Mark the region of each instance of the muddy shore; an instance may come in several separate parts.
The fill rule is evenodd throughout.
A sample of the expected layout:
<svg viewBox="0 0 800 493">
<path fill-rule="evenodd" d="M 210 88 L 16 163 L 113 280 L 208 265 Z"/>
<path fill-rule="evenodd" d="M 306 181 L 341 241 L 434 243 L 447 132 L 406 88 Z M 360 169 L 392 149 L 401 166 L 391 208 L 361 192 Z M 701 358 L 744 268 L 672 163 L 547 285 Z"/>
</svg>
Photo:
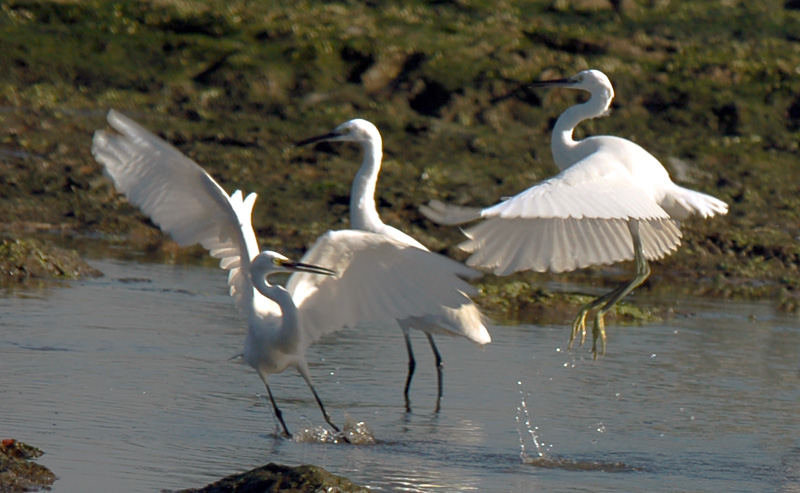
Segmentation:
<svg viewBox="0 0 800 493">
<path fill-rule="evenodd" d="M 795 178 L 800 120 L 800 39 L 796 35 L 800 14 L 792 2 L 674 4 L 600 1 L 389 3 L 381 10 L 364 3 L 303 2 L 292 6 L 235 2 L 138 2 L 130 4 L 96 0 L 87 2 L 11 1 L 0 9 L 3 72 L 0 84 L 0 211 L 4 218 L 0 231 L 6 239 L 36 238 L 77 249 L 83 255 L 127 255 L 134 251 L 153 261 L 214 263 L 199 249 L 180 249 L 114 192 L 90 153 L 92 132 L 105 126 L 104 115 L 112 106 L 148 126 L 205 167 L 226 188 L 258 192 L 254 221 L 263 246 L 298 255 L 324 230 L 347 227 L 348 187 L 360 160 L 360 149 L 347 145 L 295 148 L 293 143 L 356 116 L 372 120 L 384 134 L 385 162 L 378 188 L 380 210 L 386 221 L 409 232 L 433 249 L 461 258 L 458 229 L 432 225 L 416 208 L 432 198 L 465 205 L 486 205 L 556 173 L 549 152 L 549 136 L 555 117 L 584 96 L 567 91 L 530 92 L 494 105 L 490 99 L 527 80 L 570 75 L 589 66 L 607 72 L 618 94 L 610 116 L 581 124 L 577 136 L 605 133 L 633 139 L 658 156 L 678 183 L 715 195 L 731 205 L 727 217 L 685 221 L 682 249 L 653 266 L 653 275 L 642 289 L 657 293 L 671 289 L 701 295 L 770 299 L 788 311 L 797 309 L 800 257 L 800 185 Z M 525 274 L 502 279 L 486 276 L 487 299 L 510 283 L 526 283 L 532 296 L 548 279 L 611 285 L 628 275 L 628 265 L 592 268 L 566 275 Z"/>
</svg>

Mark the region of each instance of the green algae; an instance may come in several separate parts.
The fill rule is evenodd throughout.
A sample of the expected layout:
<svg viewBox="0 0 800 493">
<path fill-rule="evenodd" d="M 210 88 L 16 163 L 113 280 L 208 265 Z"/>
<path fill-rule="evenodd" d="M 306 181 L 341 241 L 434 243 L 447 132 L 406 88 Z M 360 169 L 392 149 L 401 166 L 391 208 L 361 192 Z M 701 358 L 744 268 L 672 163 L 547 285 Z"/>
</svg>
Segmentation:
<svg viewBox="0 0 800 493">
<path fill-rule="evenodd" d="M 594 297 L 579 293 L 567 292 L 554 292 L 521 280 L 516 280 L 509 282 L 485 283 L 477 285 L 481 293 L 474 299 L 486 314 L 496 320 L 507 323 L 523 323 L 532 319 L 538 324 L 565 324 L 572 320 L 581 306 L 593 300 Z M 644 323 L 662 320 L 664 315 L 670 310 L 663 306 L 637 306 L 624 301 L 614 306 L 605 318 L 609 323 L 622 324 Z"/>
<path fill-rule="evenodd" d="M 16 240 L 3 240 L 0 244 L 0 271 L 4 275 L 0 276 L 0 281 L 23 282 L 33 280 L 58 279 L 75 279 L 100 275 L 98 271 L 81 259 L 75 251 L 67 250 L 31 239 L 23 240 Z"/>
<path fill-rule="evenodd" d="M 380 210 L 387 221 L 415 235 L 434 249 L 462 257 L 452 246 L 462 239 L 458 229 L 434 226 L 420 216 L 416 207 L 432 198 L 468 205 L 486 205 L 555 173 L 548 141 L 552 122 L 565 107 L 585 97 L 568 91 L 540 91 L 492 105 L 490 99 L 527 80 L 568 75 L 590 66 L 607 72 L 618 93 L 610 117 L 582 123 L 576 136 L 604 133 L 630 138 L 655 153 L 680 183 L 720 197 L 732 206 L 728 217 L 684 222 L 684 244 L 678 252 L 653 266 L 653 291 L 682 285 L 693 293 L 775 299 L 789 310 L 799 283 L 797 239 L 800 234 L 800 183 L 793 179 L 800 135 L 800 11 L 782 2 L 607 2 L 602 0 L 405 2 L 347 2 L 144 1 L 140 2 L 16 0 L 0 7 L 0 62 L 5 67 L 0 82 L 0 206 L 8 230 L 101 236 L 111 243 L 140 248 L 167 261 L 199 261 L 203 252 L 180 250 L 114 192 L 90 154 L 91 132 L 104 126 L 104 112 L 114 106 L 160 134 L 205 167 L 226 189 L 258 192 L 254 224 L 265 245 L 297 256 L 325 229 L 347 227 L 347 191 L 360 159 L 357 147 L 345 145 L 296 149 L 292 143 L 357 116 L 372 120 L 384 136 L 385 165 L 378 188 Z M 609 273 L 602 269 L 569 275 L 570 280 L 602 281 Z M 528 276 L 529 283 L 566 276 Z"/>
</svg>

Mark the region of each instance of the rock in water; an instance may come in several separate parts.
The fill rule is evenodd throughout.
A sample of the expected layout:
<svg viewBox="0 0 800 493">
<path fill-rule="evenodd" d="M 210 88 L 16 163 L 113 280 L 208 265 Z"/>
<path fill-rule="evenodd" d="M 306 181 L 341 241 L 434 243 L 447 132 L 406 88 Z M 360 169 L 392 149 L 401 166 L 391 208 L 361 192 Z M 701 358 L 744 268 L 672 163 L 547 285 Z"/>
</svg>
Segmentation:
<svg viewBox="0 0 800 493">
<path fill-rule="evenodd" d="M 24 492 L 39 491 L 43 489 L 50 490 L 49 486 L 58 478 L 46 467 L 31 461 L 43 454 L 41 450 L 13 439 L 3 439 L 0 443 L 0 492 Z"/>
<path fill-rule="evenodd" d="M 302 465 L 294 467 L 271 463 L 260 467 L 241 474 L 231 475 L 199 489 L 187 489 L 174 493 L 228 493 L 237 492 L 241 493 L 284 492 L 335 491 L 343 493 L 355 492 L 360 493 L 370 491 L 366 488 L 356 485 L 346 478 L 332 474 L 320 467 L 312 465 Z"/>
</svg>

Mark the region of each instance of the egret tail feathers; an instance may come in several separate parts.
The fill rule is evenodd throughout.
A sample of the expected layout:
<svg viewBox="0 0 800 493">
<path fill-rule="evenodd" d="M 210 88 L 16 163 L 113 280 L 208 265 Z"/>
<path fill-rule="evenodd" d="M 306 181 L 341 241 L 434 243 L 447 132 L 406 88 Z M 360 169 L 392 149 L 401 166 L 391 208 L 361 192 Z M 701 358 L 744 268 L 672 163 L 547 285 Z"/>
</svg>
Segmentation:
<svg viewBox="0 0 800 493">
<path fill-rule="evenodd" d="M 684 219 L 690 215 L 697 214 L 704 218 L 711 217 L 715 215 L 725 215 L 728 211 L 728 205 L 724 202 L 712 196 L 681 187 L 677 187 L 666 196 L 660 205 L 675 219 Z"/>
<path fill-rule="evenodd" d="M 485 325 L 490 322 L 480 311 L 475 304 L 468 302 L 457 308 L 441 307 L 441 313 L 411 317 L 398 321 L 405 332 L 410 327 L 431 334 L 441 334 L 451 336 L 461 336 L 481 346 L 491 342 L 491 337 Z"/>
</svg>

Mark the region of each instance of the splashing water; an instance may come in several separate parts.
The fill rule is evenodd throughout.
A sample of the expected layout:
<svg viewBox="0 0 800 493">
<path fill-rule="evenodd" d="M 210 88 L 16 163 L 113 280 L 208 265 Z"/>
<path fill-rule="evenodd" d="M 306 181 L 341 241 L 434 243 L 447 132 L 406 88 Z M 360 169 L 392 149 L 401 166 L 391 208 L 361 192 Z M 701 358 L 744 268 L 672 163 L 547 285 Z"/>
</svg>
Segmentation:
<svg viewBox="0 0 800 493">
<path fill-rule="evenodd" d="M 526 400 L 531 398 L 530 393 L 524 393 L 520 389 L 520 404 L 517 409 L 516 419 L 518 432 L 520 437 L 520 459 L 522 463 L 549 469 L 558 469 L 580 471 L 593 471 L 616 472 L 637 471 L 639 468 L 629 466 L 622 462 L 609 462 L 577 460 L 552 456 L 545 454 L 551 448 L 540 441 L 538 426 L 533 426 Z M 602 422 L 598 422 L 597 429 L 599 433 L 605 432 L 605 427 Z M 534 454 L 529 454 L 527 450 L 535 450 Z M 533 447 L 526 447 L 527 442 L 531 443 Z M 518 385 L 522 385 L 522 381 L 518 381 Z"/>
<path fill-rule="evenodd" d="M 517 408 L 517 417 L 516 415 L 517 428 L 520 438 L 520 458 L 522 462 L 529 462 L 532 458 L 527 452 L 526 443 L 529 439 L 535 450 L 535 458 L 541 458 L 545 456 L 544 448 L 539 440 L 538 431 L 538 427 L 532 425 L 530 415 L 527 407 L 526 398 L 530 398 L 530 393 L 525 394 L 520 390 L 521 399 L 520 404 Z M 521 386 L 522 382 L 518 380 L 518 385 Z"/>
<path fill-rule="evenodd" d="M 310 425 L 293 434 L 293 441 L 300 443 L 345 443 L 343 439 L 345 437 L 354 445 L 371 445 L 377 443 L 373 433 L 364 421 L 356 421 L 349 415 L 345 413 L 345 421 L 343 429 L 340 434 L 322 426 L 316 426 Z"/>
</svg>

